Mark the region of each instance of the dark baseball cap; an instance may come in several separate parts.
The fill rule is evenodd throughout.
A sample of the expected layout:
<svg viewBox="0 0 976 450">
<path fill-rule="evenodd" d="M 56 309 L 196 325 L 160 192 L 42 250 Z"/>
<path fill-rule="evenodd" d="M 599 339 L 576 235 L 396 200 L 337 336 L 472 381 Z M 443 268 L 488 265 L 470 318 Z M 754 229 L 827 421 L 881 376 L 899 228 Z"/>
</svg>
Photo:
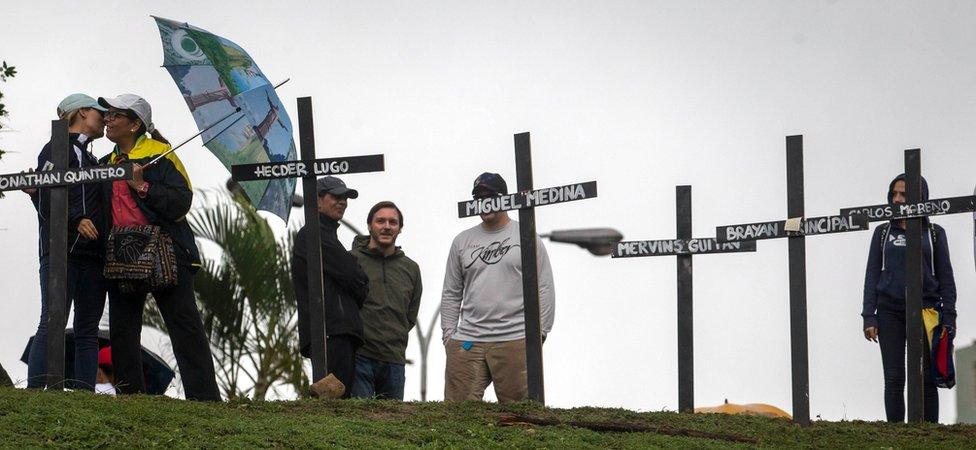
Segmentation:
<svg viewBox="0 0 976 450">
<path fill-rule="evenodd" d="M 507 184 L 500 174 L 485 172 L 478 176 L 473 183 L 472 195 L 477 197 L 480 194 L 503 195 L 507 194 Z"/>
<path fill-rule="evenodd" d="M 345 183 L 339 178 L 332 176 L 324 176 L 326 177 L 319 178 L 316 183 L 317 190 L 317 194 L 320 195 L 327 193 L 338 196 L 354 199 L 358 197 L 358 191 L 347 187 Z"/>
</svg>

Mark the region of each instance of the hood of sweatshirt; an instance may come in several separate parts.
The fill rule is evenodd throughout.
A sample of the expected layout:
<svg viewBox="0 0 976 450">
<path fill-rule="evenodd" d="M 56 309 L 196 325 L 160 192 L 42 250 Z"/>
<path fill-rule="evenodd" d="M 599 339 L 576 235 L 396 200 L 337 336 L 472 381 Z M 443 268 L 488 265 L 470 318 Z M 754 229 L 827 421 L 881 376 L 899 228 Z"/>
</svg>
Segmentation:
<svg viewBox="0 0 976 450">
<path fill-rule="evenodd" d="M 370 240 L 370 235 L 357 235 L 353 241 L 352 247 L 354 251 L 376 258 L 383 258 L 383 254 L 376 250 L 371 249 L 367 246 Z M 401 248 L 397 245 L 395 253 L 389 257 L 397 257 L 405 255 Z"/>
<path fill-rule="evenodd" d="M 887 193 L 887 202 L 891 204 L 894 194 L 893 189 L 895 184 L 899 181 L 906 181 L 906 174 L 902 173 L 897 176 L 890 182 Z M 929 198 L 929 190 L 927 182 L 924 177 L 920 177 L 921 181 L 921 192 L 922 196 L 921 201 L 927 201 Z"/>
</svg>

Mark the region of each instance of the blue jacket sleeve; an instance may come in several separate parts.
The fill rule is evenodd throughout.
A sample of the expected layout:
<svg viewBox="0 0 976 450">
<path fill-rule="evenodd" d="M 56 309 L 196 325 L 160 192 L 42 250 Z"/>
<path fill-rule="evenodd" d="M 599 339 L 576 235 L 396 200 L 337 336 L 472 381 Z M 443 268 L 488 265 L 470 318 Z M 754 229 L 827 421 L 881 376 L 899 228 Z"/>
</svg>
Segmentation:
<svg viewBox="0 0 976 450">
<path fill-rule="evenodd" d="M 877 307 L 878 303 L 876 287 L 880 278 L 882 267 L 881 235 L 882 225 L 875 228 L 871 241 L 869 252 L 864 284 L 863 297 L 862 315 L 864 323 L 864 329 L 871 327 L 877 327 Z"/>
<path fill-rule="evenodd" d="M 945 230 L 941 226 L 935 225 L 936 237 L 936 242 L 933 250 L 935 255 L 933 257 L 935 265 L 934 269 L 936 277 L 939 283 L 939 294 L 941 298 L 943 312 L 947 325 L 955 327 L 956 311 L 956 299 L 957 295 L 953 272 L 951 264 Z"/>
</svg>

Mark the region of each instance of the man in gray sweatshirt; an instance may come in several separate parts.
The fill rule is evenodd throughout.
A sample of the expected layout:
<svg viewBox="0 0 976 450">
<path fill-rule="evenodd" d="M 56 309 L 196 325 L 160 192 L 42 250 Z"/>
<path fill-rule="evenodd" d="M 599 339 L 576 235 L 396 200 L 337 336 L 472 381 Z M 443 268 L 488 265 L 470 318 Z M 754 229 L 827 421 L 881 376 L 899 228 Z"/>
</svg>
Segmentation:
<svg viewBox="0 0 976 450">
<path fill-rule="evenodd" d="M 453 241 L 447 263 L 440 310 L 441 324 L 447 357 L 445 380 L 445 401 L 481 400 L 488 385 L 492 382 L 499 402 L 521 401 L 527 398 L 524 311 L 522 284 L 519 223 L 510 219 L 506 211 L 481 215 L 481 223 L 460 233 Z M 552 328 L 554 311 L 553 278 L 547 252 L 537 236 L 537 248 L 540 309 L 543 341 Z M 475 180 L 472 193 L 475 199 L 507 194 L 507 185 L 499 174 L 484 173 Z"/>
</svg>

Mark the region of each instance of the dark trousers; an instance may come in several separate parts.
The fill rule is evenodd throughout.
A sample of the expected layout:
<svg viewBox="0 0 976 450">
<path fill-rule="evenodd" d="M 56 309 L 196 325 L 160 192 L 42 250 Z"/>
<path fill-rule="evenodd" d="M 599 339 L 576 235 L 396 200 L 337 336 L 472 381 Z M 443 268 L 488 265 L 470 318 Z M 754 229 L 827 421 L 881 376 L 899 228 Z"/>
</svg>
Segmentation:
<svg viewBox="0 0 976 450">
<path fill-rule="evenodd" d="M 73 321 L 74 343 L 73 379 L 65 381 L 66 387 L 82 390 L 94 391 L 97 368 L 98 346 L 97 338 L 98 326 L 104 308 L 106 289 L 103 273 L 103 262 L 97 258 L 69 257 L 67 267 L 66 292 L 66 314 L 70 305 L 74 303 L 74 317 Z M 43 388 L 47 386 L 47 356 L 49 311 L 48 292 L 49 268 L 49 256 L 43 256 L 40 260 L 39 274 L 41 293 L 41 311 L 39 323 L 28 356 L 28 388 Z"/>
<path fill-rule="evenodd" d="M 327 358 L 328 372 L 333 374 L 345 386 L 345 392 L 341 398 L 350 398 L 356 377 L 356 351 L 359 345 L 359 341 L 355 337 L 347 335 L 331 335 L 327 337 Z"/>
<path fill-rule="evenodd" d="M 905 416 L 905 402 L 904 398 L 906 379 L 906 316 L 904 311 L 899 311 L 879 309 L 877 315 L 879 330 L 879 341 L 882 357 L 884 380 L 884 396 L 887 422 L 904 422 Z M 939 414 L 938 395 L 931 367 L 931 357 L 927 339 L 925 339 L 924 358 L 924 421 L 937 423 Z"/>
<path fill-rule="evenodd" d="M 217 401 L 222 400 L 216 383 L 213 361 L 209 342 L 196 306 L 193 282 L 193 272 L 180 265 L 178 273 L 178 284 L 171 288 L 151 292 L 168 330 L 183 385 L 186 398 L 192 400 Z M 141 334 L 143 313 L 147 292 L 121 293 L 115 283 L 110 283 L 109 293 L 110 311 L 110 321 L 113 367 L 118 391 L 123 394 L 145 393 L 145 384 L 141 356 Z"/>
</svg>

